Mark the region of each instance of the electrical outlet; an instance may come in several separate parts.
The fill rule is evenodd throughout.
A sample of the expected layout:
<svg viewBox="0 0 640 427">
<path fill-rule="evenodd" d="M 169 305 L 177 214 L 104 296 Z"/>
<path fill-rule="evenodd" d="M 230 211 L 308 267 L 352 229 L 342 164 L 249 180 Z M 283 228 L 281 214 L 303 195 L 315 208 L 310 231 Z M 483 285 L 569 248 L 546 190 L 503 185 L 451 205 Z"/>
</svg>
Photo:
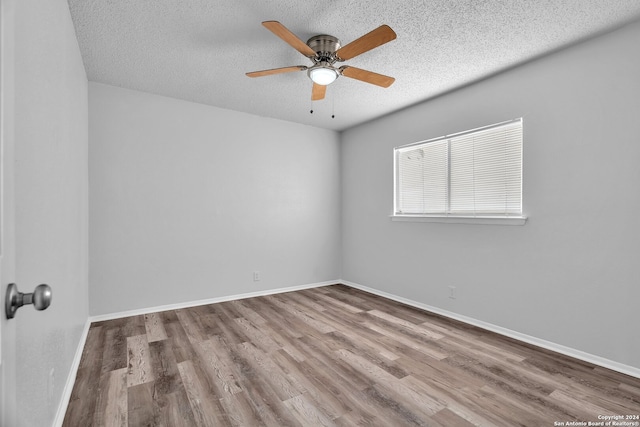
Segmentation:
<svg viewBox="0 0 640 427">
<path fill-rule="evenodd" d="M 260 281 L 261 279 L 261 273 L 258 271 L 254 271 L 253 274 L 253 280 L 256 281 Z"/>
<path fill-rule="evenodd" d="M 456 299 L 456 287 L 454 286 L 449 286 L 449 298 L 454 299 Z"/>
</svg>

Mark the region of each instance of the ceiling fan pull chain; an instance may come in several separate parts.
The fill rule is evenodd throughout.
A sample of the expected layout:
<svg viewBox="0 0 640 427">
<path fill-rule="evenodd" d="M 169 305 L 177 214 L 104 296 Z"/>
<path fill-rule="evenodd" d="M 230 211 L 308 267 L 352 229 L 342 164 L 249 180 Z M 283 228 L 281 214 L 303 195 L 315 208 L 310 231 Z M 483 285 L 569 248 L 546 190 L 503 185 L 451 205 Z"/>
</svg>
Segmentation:
<svg viewBox="0 0 640 427">
<path fill-rule="evenodd" d="M 335 117 L 335 100 L 336 94 L 334 93 L 331 98 L 332 98 L 332 113 L 331 118 L 334 119 Z"/>
</svg>

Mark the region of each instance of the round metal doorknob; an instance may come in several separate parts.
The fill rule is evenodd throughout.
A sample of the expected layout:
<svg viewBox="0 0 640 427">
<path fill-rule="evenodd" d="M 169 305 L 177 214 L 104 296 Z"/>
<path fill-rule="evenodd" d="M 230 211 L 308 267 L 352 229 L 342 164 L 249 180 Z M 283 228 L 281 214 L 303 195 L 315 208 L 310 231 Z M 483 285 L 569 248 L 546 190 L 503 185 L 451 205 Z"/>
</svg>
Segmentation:
<svg viewBox="0 0 640 427">
<path fill-rule="evenodd" d="M 52 291 L 50 286 L 46 284 L 42 284 L 36 287 L 33 293 L 25 293 L 19 292 L 15 283 L 8 284 L 5 301 L 6 318 L 10 319 L 14 317 L 17 309 L 24 305 L 33 304 L 36 310 L 45 310 L 51 304 L 52 296 Z"/>
<path fill-rule="evenodd" d="M 34 308 L 39 311 L 44 310 L 49 307 L 51 303 L 52 295 L 51 287 L 46 284 L 39 284 L 35 289 L 33 293 L 33 299 Z"/>
</svg>

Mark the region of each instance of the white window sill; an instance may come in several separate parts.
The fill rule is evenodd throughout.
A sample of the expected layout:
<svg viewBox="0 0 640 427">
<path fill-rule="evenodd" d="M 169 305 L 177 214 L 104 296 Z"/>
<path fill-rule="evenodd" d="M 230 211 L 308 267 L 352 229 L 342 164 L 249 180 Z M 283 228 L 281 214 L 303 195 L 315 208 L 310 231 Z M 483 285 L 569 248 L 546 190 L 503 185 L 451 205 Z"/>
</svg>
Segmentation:
<svg viewBox="0 0 640 427">
<path fill-rule="evenodd" d="M 391 215 L 390 217 L 392 221 L 408 222 L 428 222 L 445 223 L 468 224 L 508 225 L 524 225 L 528 217 L 524 216 L 494 217 L 484 217 L 462 216 L 435 216 L 413 215 Z"/>
</svg>

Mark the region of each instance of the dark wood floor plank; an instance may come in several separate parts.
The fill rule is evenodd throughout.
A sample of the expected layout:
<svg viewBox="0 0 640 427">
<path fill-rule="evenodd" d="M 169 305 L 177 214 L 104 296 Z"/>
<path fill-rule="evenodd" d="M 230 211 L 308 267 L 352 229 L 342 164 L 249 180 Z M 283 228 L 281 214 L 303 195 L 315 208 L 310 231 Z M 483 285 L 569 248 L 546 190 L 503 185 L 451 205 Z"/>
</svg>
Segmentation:
<svg viewBox="0 0 640 427">
<path fill-rule="evenodd" d="M 76 386 L 73 388 L 64 420 L 65 425 L 89 425 L 93 416 L 99 383 L 96 379 L 100 377 L 102 366 L 104 352 L 106 328 L 101 325 L 92 325 L 89 329 L 86 342 L 76 376 L 75 382 Z"/>
<path fill-rule="evenodd" d="M 310 401 L 305 395 L 298 395 L 286 400 L 284 404 L 298 421 L 299 421 L 301 425 L 307 425 L 327 427 L 331 427 L 336 425 L 333 421 L 322 412 L 315 403 Z"/>
<path fill-rule="evenodd" d="M 572 419 L 576 416 L 566 412 L 552 400 L 547 397 L 552 390 L 548 386 L 547 382 L 541 383 L 532 382 L 524 375 L 520 381 L 516 372 L 512 373 L 500 367 L 486 365 L 480 360 L 457 355 L 447 358 L 445 362 L 463 378 L 471 377 L 484 384 L 480 387 L 464 388 L 456 394 L 459 401 L 472 408 L 476 408 L 476 404 L 485 398 L 478 391 L 487 386 L 525 402 L 532 408 L 540 410 L 550 417 L 555 413 L 555 417 Z M 490 414 L 485 411 L 478 411 L 488 417 L 493 415 L 495 411 Z M 494 404 L 500 399 L 489 400 Z"/>
<path fill-rule="evenodd" d="M 177 363 L 187 360 L 191 360 L 195 357 L 195 353 L 193 347 L 186 334 L 182 325 L 178 322 L 173 322 L 169 323 L 165 323 L 165 329 L 168 335 L 168 342 L 171 347 L 173 353 Z"/>
<path fill-rule="evenodd" d="M 328 307 L 332 307 L 337 308 L 341 310 L 345 310 L 352 313 L 359 313 L 365 311 L 362 308 L 352 305 L 343 301 L 339 299 L 333 298 L 332 295 L 320 294 L 316 294 L 315 297 L 316 300 L 323 309 L 318 311 L 322 311 Z"/>
<path fill-rule="evenodd" d="M 373 385 L 373 380 L 352 367 L 338 356 L 332 348 L 328 347 L 326 343 L 319 342 L 312 338 L 303 337 L 299 339 L 299 349 L 305 356 L 305 361 L 301 364 L 312 368 L 311 370 L 326 372 L 329 380 L 335 383 L 336 387 L 341 388 L 349 388 L 355 390 L 362 390 Z"/>
<path fill-rule="evenodd" d="M 128 395 L 127 384 L 128 374 L 127 369 L 123 368 L 106 373 L 101 376 L 100 383 L 99 394 L 96 405 L 96 409 L 92 425 L 97 427 L 100 426 L 117 426 L 126 427 L 128 424 Z"/>
<path fill-rule="evenodd" d="M 248 305 L 247 306 L 246 300 L 238 300 L 236 301 L 231 301 L 230 303 L 241 316 L 256 325 L 262 325 L 268 321 L 257 312 Z"/>
<path fill-rule="evenodd" d="M 154 399 L 154 409 L 156 413 L 156 418 L 159 420 L 158 425 L 162 426 L 181 427 L 194 427 L 196 423 L 187 395 L 185 390 L 182 387 L 180 390 L 166 395 L 155 394 Z"/>
<path fill-rule="evenodd" d="M 457 416 L 474 425 L 481 426 L 490 426 L 496 424 L 496 421 L 491 421 L 482 415 L 486 409 L 484 406 L 479 405 L 477 401 L 472 400 L 462 391 L 471 393 L 481 387 L 477 387 L 469 386 L 456 388 L 446 387 L 433 383 L 428 380 L 421 380 L 411 375 L 400 380 L 419 393 L 430 396 Z M 437 416 L 444 410 L 440 410 L 432 418 L 437 420 Z"/>
<path fill-rule="evenodd" d="M 91 324 L 63 424 L 67 427 L 88 426 L 359 426 L 552 426 L 556 422 L 598 422 L 597 415 L 640 415 L 640 380 L 431 313 L 343 285 L 325 287 L 219 303 L 98 322 Z"/>
<path fill-rule="evenodd" d="M 392 314 L 398 317 L 416 324 L 423 323 L 429 319 L 431 314 L 407 305 L 376 295 L 370 293 L 347 287 L 343 285 L 338 285 L 328 294 L 335 298 L 337 294 L 344 293 L 348 295 L 356 295 L 364 300 L 363 311 L 372 310 L 378 310 Z"/>
<path fill-rule="evenodd" d="M 634 386 L 630 384 L 624 383 L 620 383 L 618 387 L 621 392 L 625 394 L 626 398 L 632 401 L 636 404 L 640 405 L 640 386 Z"/>
<path fill-rule="evenodd" d="M 215 396 L 210 394 L 202 383 L 191 361 L 184 361 L 177 365 L 194 417 L 195 422 L 198 427 L 233 425 L 225 414 L 219 399 Z"/>
<path fill-rule="evenodd" d="M 315 298 L 303 293 L 303 291 L 300 292 L 294 292 L 286 293 L 286 297 L 291 299 L 301 306 L 306 307 L 310 310 L 316 312 L 321 312 L 325 310 L 325 306 L 317 301 L 319 301 L 318 295 Z"/>
<path fill-rule="evenodd" d="M 261 375 L 252 368 L 250 363 L 243 358 L 242 354 L 233 358 L 244 366 L 242 370 L 243 376 L 241 380 L 244 386 L 242 391 L 246 396 L 248 402 L 252 409 L 252 413 L 256 416 L 256 420 L 260 423 L 269 426 L 294 426 L 299 424 L 295 418 L 287 409 L 283 403 L 269 383 L 267 378 Z"/>
<path fill-rule="evenodd" d="M 243 334 L 248 337 L 249 342 L 253 343 L 259 348 L 266 353 L 270 353 L 278 350 L 282 347 L 268 334 L 264 333 L 264 328 L 260 328 L 244 318 L 236 318 L 234 321 L 237 328 L 242 331 Z"/>
<path fill-rule="evenodd" d="M 341 285 L 335 285 L 333 286 L 323 288 L 327 291 L 321 293 L 316 289 L 312 289 L 301 291 L 307 293 L 314 297 L 318 297 L 324 295 L 331 296 L 331 298 L 339 300 L 352 306 L 358 308 L 363 311 L 371 308 L 361 296 L 347 292 L 348 287 L 338 287 Z"/>
<path fill-rule="evenodd" d="M 369 362 L 365 359 L 347 350 L 342 350 L 338 352 L 341 359 L 345 360 L 348 364 L 361 373 L 373 379 L 374 386 L 378 391 L 384 390 L 386 395 L 392 396 L 393 400 L 403 404 L 427 418 L 433 415 L 445 407 L 441 402 L 440 402 L 428 395 L 418 393 L 412 388 L 407 386 L 388 372 Z"/>
<path fill-rule="evenodd" d="M 230 425 L 235 427 L 256 426 L 265 426 L 269 425 L 265 421 L 264 414 L 260 412 L 260 408 L 250 402 L 247 398 L 245 392 L 241 392 L 241 393 L 230 395 L 220 399 L 220 404 L 222 405 L 223 411 Z"/>
<path fill-rule="evenodd" d="M 188 339 L 191 344 L 204 341 L 209 338 L 203 331 L 201 327 L 201 322 L 198 321 L 196 312 L 193 312 L 188 309 L 183 309 L 179 310 L 176 310 L 176 314 L 183 329 Z"/>
<path fill-rule="evenodd" d="M 177 317 L 175 310 L 166 310 L 168 311 L 157 312 L 160 317 L 163 323 L 164 324 L 176 322 L 180 321 Z"/>
<path fill-rule="evenodd" d="M 255 311 L 260 313 L 266 319 L 268 324 L 281 335 L 289 339 L 294 340 L 305 335 L 300 329 L 298 324 L 296 327 L 291 327 L 290 321 L 280 310 L 263 298 L 251 298 L 249 299 L 243 300 L 243 303 Z"/>
<path fill-rule="evenodd" d="M 387 340 L 381 339 L 381 341 L 391 342 L 395 342 L 409 349 L 412 349 L 436 360 L 441 360 L 447 358 L 447 354 L 439 349 L 435 348 L 434 344 L 430 342 L 424 336 L 408 331 L 399 330 L 394 327 L 384 323 L 384 321 L 372 320 L 368 320 L 363 323 L 367 328 L 380 334 L 387 338 Z"/>
<path fill-rule="evenodd" d="M 286 378 L 286 376 L 267 354 L 255 346 L 251 343 L 238 344 L 238 350 L 248 363 L 253 367 L 254 371 L 262 373 L 261 377 L 263 377 L 264 381 L 280 400 L 284 401 L 301 394 L 305 391 L 299 389 Z"/>
<path fill-rule="evenodd" d="M 293 338 L 289 338 L 282 328 L 279 327 L 270 322 L 267 322 L 259 327 L 261 332 L 270 336 L 275 343 L 280 347 L 274 351 L 283 350 L 295 358 L 300 361 L 304 360 L 304 355 L 297 350 L 297 339 Z"/>
<path fill-rule="evenodd" d="M 243 317 L 237 313 L 233 307 L 222 302 L 220 305 L 216 307 L 216 312 L 214 316 L 221 331 L 220 335 L 224 337 L 226 342 L 230 345 L 236 345 L 251 340 L 243 333 L 242 329 L 235 327 L 235 319 Z"/>
<path fill-rule="evenodd" d="M 437 422 L 441 424 L 446 426 L 469 427 L 474 427 L 474 424 L 456 414 L 456 413 L 447 408 L 444 408 L 433 416 L 432 419 Z"/>
<path fill-rule="evenodd" d="M 304 323 L 322 334 L 334 331 L 334 328 L 319 320 L 314 317 L 314 313 L 307 313 L 307 309 L 299 304 L 281 295 L 273 295 L 264 297 L 273 303 L 278 307 L 293 316 L 293 318 Z"/>
<path fill-rule="evenodd" d="M 408 375 L 407 371 L 403 367 L 379 353 L 378 348 L 373 346 L 369 346 L 365 340 L 354 339 L 341 332 L 337 331 L 329 334 L 335 342 L 339 343 L 341 349 L 346 349 L 364 358 L 369 362 L 386 371 L 397 378 L 402 378 Z"/>
<path fill-rule="evenodd" d="M 377 310 L 369 310 L 367 313 L 372 316 L 374 316 L 390 324 L 398 327 L 403 330 L 410 331 L 410 332 L 425 336 L 428 340 L 437 340 L 443 338 L 443 335 L 432 331 L 428 328 L 424 327 L 424 323 L 416 324 L 392 315 L 388 313 Z"/>
<path fill-rule="evenodd" d="M 369 328 L 364 323 L 363 313 L 357 314 L 342 312 L 332 309 L 328 309 L 323 313 L 327 316 L 325 321 L 334 326 L 341 333 L 348 337 L 353 341 L 357 341 L 360 345 L 369 346 L 371 350 L 390 360 L 397 360 L 401 355 L 406 354 L 406 346 L 400 346 L 398 342 L 391 340 L 385 340 L 385 335 Z"/>
<path fill-rule="evenodd" d="M 106 328 L 102 326 L 96 326 L 92 325 L 89 329 L 86 340 L 85 346 L 81 357 L 81 361 L 79 365 L 79 369 L 91 368 L 96 366 L 99 368 L 102 364 L 102 360 L 104 352 L 105 338 Z"/>
<path fill-rule="evenodd" d="M 155 426 L 160 424 L 159 418 L 157 416 L 154 406 L 154 382 L 140 384 L 129 388 L 128 389 L 127 397 L 128 395 L 128 423 L 132 426 Z"/>
<path fill-rule="evenodd" d="M 199 306 L 195 316 L 195 320 L 204 337 L 208 338 L 212 336 L 219 335 L 223 333 L 219 319 L 219 312 L 216 304 L 209 304 L 207 305 Z M 226 305 L 227 303 L 222 303 Z"/>
<path fill-rule="evenodd" d="M 361 420 L 367 420 L 367 424 L 372 425 L 378 425 L 377 419 L 381 419 L 381 425 L 405 425 L 439 427 L 438 424 L 432 421 L 431 417 L 426 417 L 415 411 L 411 406 L 389 394 L 374 385 L 363 390 L 356 395 L 359 401 L 366 405 L 357 412 Z M 367 414 L 376 414 L 371 423 L 368 418 Z M 357 407 L 357 403 L 353 406 Z"/>
<path fill-rule="evenodd" d="M 304 394 L 310 396 L 316 403 L 323 413 L 327 414 L 331 419 L 335 419 L 351 410 L 341 397 L 340 393 L 335 389 L 327 387 L 328 380 L 323 380 L 314 375 L 308 375 L 301 364 L 284 350 L 281 350 L 270 355 L 274 361 L 285 373 L 288 377 L 296 380 L 304 390 Z"/>
<path fill-rule="evenodd" d="M 100 376 L 100 368 L 98 365 L 98 369 L 92 372 L 90 368 L 83 368 L 78 370 L 75 381 L 74 386 L 63 422 L 64 426 L 90 425 L 94 415 L 98 384 L 95 378 Z"/>
<path fill-rule="evenodd" d="M 127 336 L 121 326 L 116 326 L 114 327 L 106 327 L 105 340 L 105 344 L 103 348 L 103 353 L 101 369 L 102 374 L 115 370 L 127 367 Z"/>
<path fill-rule="evenodd" d="M 154 377 L 156 378 L 170 377 L 178 374 L 177 367 L 177 361 L 170 340 L 163 340 L 148 343 L 150 364 Z"/>
<path fill-rule="evenodd" d="M 223 398 L 230 394 L 235 394 L 240 393 L 242 389 L 234 372 L 233 363 L 226 356 L 227 350 L 221 345 L 218 336 L 194 345 L 197 356 L 197 363 L 200 367 L 211 385 L 217 398 Z"/>
</svg>

